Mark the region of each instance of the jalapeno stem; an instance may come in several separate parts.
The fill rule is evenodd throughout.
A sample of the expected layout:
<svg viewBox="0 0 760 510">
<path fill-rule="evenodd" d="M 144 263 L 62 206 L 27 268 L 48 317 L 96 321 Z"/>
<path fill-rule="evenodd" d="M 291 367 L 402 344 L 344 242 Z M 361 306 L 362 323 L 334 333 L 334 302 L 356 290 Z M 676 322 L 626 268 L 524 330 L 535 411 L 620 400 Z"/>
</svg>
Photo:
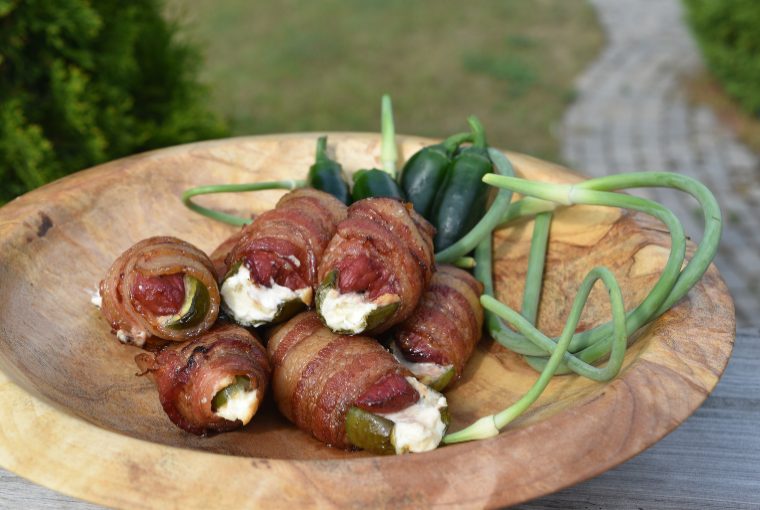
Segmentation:
<svg viewBox="0 0 760 510">
<path fill-rule="evenodd" d="M 289 190 L 305 187 L 307 183 L 303 180 L 296 180 L 291 179 L 256 183 L 230 184 L 201 186 L 188 189 L 183 192 L 181 198 L 184 205 L 195 212 L 212 219 L 232 225 L 239 226 L 247 225 L 253 221 L 249 218 L 245 218 L 204 207 L 197 204 L 190 199 L 199 195 L 223 193 L 244 192 L 266 190 L 274 190 L 278 189 Z"/>
<path fill-rule="evenodd" d="M 326 150 L 327 150 L 327 136 L 320 136 L 317 140 L 315 159 L 315 163 L 319 163 L 326 162 L 328 158 Z"/>
<path fill-rule="evenodd" d="M 391 97 L 387 94 L 383 94 L 381 102 L 381 159 L 383 170 L 395 179 L 396 175 L 397 150 L 395 140 L 395 131 L 392 106 Z"/>
<path fill-rule="evenodd" d="M 467 120 L 472 132 L 473 140 L 473 146 L 479 148 L 486 148 L 487 146 L 485 135 L 485 131 L 483 126 L 478 119 L 474 116 L 470 116 Z"/>
<path fill-rule="evenodd" d="M 462 133 L 459 133 L 452 135 L 444 140 L 441 144 L 449 156 L 456 150 L 459 145 L 466 142 L 471 142 L 473 139 L 472 133 L 466 132 Z"/>
</svg>

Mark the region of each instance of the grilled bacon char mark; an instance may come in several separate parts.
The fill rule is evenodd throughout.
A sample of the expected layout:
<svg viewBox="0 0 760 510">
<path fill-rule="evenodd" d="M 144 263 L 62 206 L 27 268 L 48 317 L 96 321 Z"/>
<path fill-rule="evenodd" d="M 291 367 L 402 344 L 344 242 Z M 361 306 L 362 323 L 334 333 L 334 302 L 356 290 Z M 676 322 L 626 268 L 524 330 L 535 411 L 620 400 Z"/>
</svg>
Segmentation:
<svg viewBox="0 0 760 510">
<path fill-rule="evenodd" d="M 146 352 L 136 356 L 135 360 L 139 368 L 153 379 L 157 387 L 162 407 L 173 423 L 185 431 L 198 435 L 234 430 L 244 425 L 240 420 L 231 421 L 218 415 L 213 407 L 214 397 L 227 386 L 234 383 L 237 377 L 247 377 L 250 381 L 248 391 L 257 390 L 257 404 L 263 398 L 271 373 L 265 349 L 257 337 L 241 327 L 229 325 L 218 326 L 195 339 L 181 344 L 173 344 L 155 354 Z"/>
<path fill-rule="evenodd" d="M 408 374 L 387 351 L 374 340 L 366 337 L 337 335 L 329 331 L 314 312 L 303 312 L 271 332 L 267 347 L 273 369 L 272 385 L 277 406 L 290 421 L 319 440 L 332 446 L 346 449 L 352 447 L 346 436 L 346 414 L 351 406 L 356 406 L 371 412 L 391 412 L 403 409 L 419 400 L 419 394 L 404 378 Z"/>
<path fill-rule="evenodd" d="M 393 296 L 399 305 L 394 314 L 378 326 L 364 332 L 376 334 L 383 332 L 409 316 L 415 308 L 434 271 L 433 226 L 415 212 L 411 204 L 390 198 L 371 198 L 357 201 L 348 208 L 348 218 L 339 224 L 336 233 L 326 250 L 319 268 L 320 281 L 324 281 L 331 272 L 337 270 L 337 288 L 341 294 L 358 293 L 373 301 L 383 296 Z"/>
<path fill-rule="evenodd" d="M 441 365 L 453 365 L 457 377 L 460 376 L 478 341 L 481 337 L 483 322 L 483 311 L 479 298 L 483 291 L 483 285 L 466 271 L 453 266 L 441 265 L 437 270 L 418 307 L 409 318 L 397 326 L 393 332 L 393 337 L 399 349 L 407 361 L 434 363 Z"/>
<path fill-rule="evenodd" d="M 219 312 L 220 297 L 213 266 L 207 255 L 191 244 L 173 237 L 164 236 L 145 239 L 132 246 L 117 258 L 100 284 L 99 290 L 102 301 L 102 313 L 122 342 L 143 345 L 148 338 L 153 337 L 174 341 L 183 341 L 208 330 L 215 321 Z M 168 327 L 166 318 L 178 313 L 185 299 L 185 276 L 190 276 L 199 282 L 208 294 L 207 308 L 204 316 L 183 327 Z"/>
<path fill-rule="evenodd" d="M 226 257 L 226 268 L 230 268 L 241 261 L 249 269 L 252 281 L 258 285 L 269 286 L 271 282 L 295 290 L 315 286 L 317 282 L 317 267 L 323 252 L 335 232 L 336 226 L 346 215 L 346 206 L 328 193 L 308 188 L 290 191 L 280 199 L 275 208 L 260 215 L 239 233 L 239 239 Z"/>
</svg>

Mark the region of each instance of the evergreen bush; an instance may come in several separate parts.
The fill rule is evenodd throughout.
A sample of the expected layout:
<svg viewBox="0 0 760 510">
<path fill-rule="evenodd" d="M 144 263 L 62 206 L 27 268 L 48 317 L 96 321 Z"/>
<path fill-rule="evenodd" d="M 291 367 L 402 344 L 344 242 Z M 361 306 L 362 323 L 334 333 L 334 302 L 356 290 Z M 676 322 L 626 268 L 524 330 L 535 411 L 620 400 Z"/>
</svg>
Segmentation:
<svg viewBox="0 0 760 510">
<path fill-rule="evenodd" d="M 760 115 L 760 2 L 753 0 L 685 0 L 689 21 L 710 69 L 722 83 L 728 94 L 732 96 L 749 112 L 754 115 Z"/>
<path fill-rule="evenodd" d="M 205 108 L 206 90 L 195 80 L 200 58 L 195 48 L 177 39 L 177 25 L 162 18 L 162 3 L 158 0 L 0 0 L 0 184 L 0 204 L 26 191 L 67 174 L 101 162 L 137 152 L 174 144 L 224 136 L 227 130 L 220 120 Z"/>
</svg>

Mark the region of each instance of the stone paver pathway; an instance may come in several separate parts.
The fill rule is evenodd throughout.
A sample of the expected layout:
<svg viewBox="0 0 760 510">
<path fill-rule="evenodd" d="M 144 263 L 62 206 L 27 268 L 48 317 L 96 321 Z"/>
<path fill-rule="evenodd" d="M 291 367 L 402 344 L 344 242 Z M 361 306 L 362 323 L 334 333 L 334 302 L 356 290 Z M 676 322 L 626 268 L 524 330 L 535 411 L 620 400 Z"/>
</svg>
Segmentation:
<svg viewBox="0 0 760 510">
<path fill-rule="evenodd" d="M 563 131 L 563 156 L 569 165 L 590 176 L 601 176 L 630 170 L 675 171 L 695 177 L 708 186 L 716 196 L 724 212 L 724 230 L 722 244 L 715 261 L 736 302 L 738 324 L 743 327 L 760 325 L 760 198 L 760 168 L 757 157 L 739 142 L 730 131 L 720 124 L 711 110 L 706 107 L 689 103 L 682 85 L 682 77 L 699 71 L 703 65 L 698 49 L 682 18 L 684 14 L 680 0 L 590 0 L 598 12 L 600 21 L 607 34 L 607 45 L 600 57 L 580 78 L 577 84 L 579 97 L 566 114 Z M 647 189 L 639 194 L 659 201 L 673 210 L 683 222 L 686 233 L 697 241 L 701 236 L 702 222 L 696 202 L 684 193 Z"/>
</svg>

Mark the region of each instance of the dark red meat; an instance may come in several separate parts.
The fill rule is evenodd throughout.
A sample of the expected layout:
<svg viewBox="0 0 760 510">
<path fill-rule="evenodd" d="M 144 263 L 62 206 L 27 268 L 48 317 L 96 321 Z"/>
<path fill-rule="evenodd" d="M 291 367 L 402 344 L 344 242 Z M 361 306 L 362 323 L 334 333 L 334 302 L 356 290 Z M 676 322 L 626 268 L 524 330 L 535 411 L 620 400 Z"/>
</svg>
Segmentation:
<svg viewBox="0 0 760 510">
<path fill-rule="evenodd" d="M 398 373 L 391 373 L 382 378 L 362 394 L 356 401 L 355 405 L 363 410 L 375 413 L 389 413 L 399 411 L 408 407 L 419 400 L 419 393 L 411 385 L 404 376 Z"/>
<path fill-rule="evenodd" d="M 156 315 L 173 315 L 178 313 L 184 301 L 185 293 L 183 273 L 179 273 L 171 275 L 145 276 L 138 273 L 133 282 L 131 291 L 133 300 L 143 309 L 147 310 Z"/>
<path fill-rule="evenodd" d="M 119 337 L 121 341 L 141 346 L 151 337 L 180 342 L 196 336 L 209 329 L 216 321 L 221 301 L 213 264 L 205 253 L 189 243 L 174 237 L 160 236 L 141 240 L 119 256 L 108 270 L 99 287 L 102 304 L 101 311 L 115 333 L 120 332 Z M 209 296 L 209 306 L 203 319 L 186 328 L 172 328 L 165 325 L 161 317 L 178 312 L 184 300 L 184 285 L 182 279 L 184 275 L 193 277 L 206 288 Z"/>
</svg>

